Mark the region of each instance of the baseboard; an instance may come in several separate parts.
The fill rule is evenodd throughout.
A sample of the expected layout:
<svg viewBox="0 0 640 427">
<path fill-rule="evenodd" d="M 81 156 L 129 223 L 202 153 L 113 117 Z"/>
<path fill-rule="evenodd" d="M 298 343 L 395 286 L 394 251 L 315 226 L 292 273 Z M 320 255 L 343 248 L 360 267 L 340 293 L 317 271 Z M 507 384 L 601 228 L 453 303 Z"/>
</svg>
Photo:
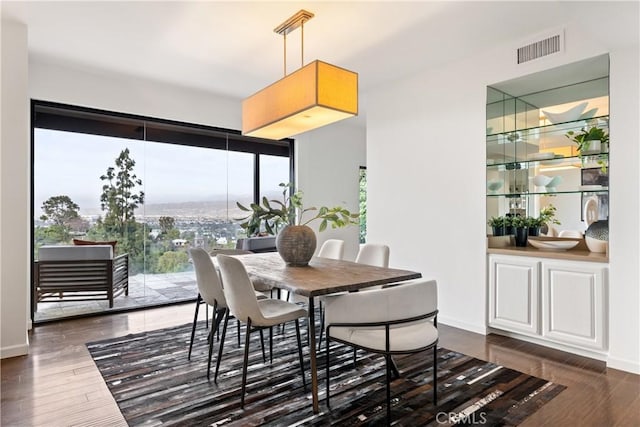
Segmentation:
<svg viewBox="0 0 640 427">
<path fill-rule="evenodd" d="M 462 322 L 453 318 L 452 318 L 439 314 L 437 319 L 439 324 L 443 324 L 479 334 L 483 335 L 487 335 L 487 330 L 486 326 L 482 325 L 482 326 L 465 322 Z"/>
<path fill-rule="evenodd" d="M 0 348 L 0 359 L 3 359 L 13 357 L 26 355 L 28 354 L 29 346 L 28 344 L 22 344 L 6 347 Z"/>
<path fill-rule="evenodd" d="M 607 367 L 631 373 L 640 375 L 640 363 L 637 361 L 622 359 L 617 358 L 609 356 L 607 359 Z"/>
</svg>

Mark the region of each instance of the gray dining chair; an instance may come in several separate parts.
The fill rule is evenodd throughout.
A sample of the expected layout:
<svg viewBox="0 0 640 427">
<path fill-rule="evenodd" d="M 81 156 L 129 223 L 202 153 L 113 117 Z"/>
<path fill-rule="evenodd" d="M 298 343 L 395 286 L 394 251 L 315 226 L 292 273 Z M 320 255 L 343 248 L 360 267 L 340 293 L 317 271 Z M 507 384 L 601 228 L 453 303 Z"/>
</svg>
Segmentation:
<svg viewBox="0 0 640 427">
<path fill-rule="evenodd" d="M 300 335 L 299 318 L 307 318 L 307 311 L 296 304 L 279 299 L 266 298 L 260 300 L 256 298 L 251 281 L 244 266 L 240 260 L 226 255 L 218 255 L 217 260 L 220 270 L 230 311 L 237 319 L 246 324 L 245 343 L 241 392 L 241 407 L 244 408 L 244 404 L 250 339 L 250 334 L 255 331 L 270 330 L 270 361 L 272 362 L 273 335 L 271 331 L 271 327 L 291 321 L 295 322 L 300 367 L 302 375 L 303 386 L 306 389 L 302 351 L 302 344 Z M 224 341 L 225 326 L 223 327 L 223 337 L 221 341 Z M 225 325 L 228 319 L 228 314 L 225 318 Z"/>
<path fill-rule="evenodd" d="M 326 334 L 327 343 L 326 362 L 326 403 L 330 409 L 330 390 L 331 368 L 330 362 L 331 340 L 359 349 L 383 355 L 386 362 L 386 391 L 387 423 L 391 422 L 391 374 L 393 362 L 390 356 L 400 354 L 410 354 L 433 349 L 433 403 L 437 406 L 437 345 L 438 341 L 437 318 L 437 281 L 424 279 L 406 283 L 402 286 L 391 287 L 368 292 L 360 292 L 326 296 L 325 300 Z"/>
</svg>

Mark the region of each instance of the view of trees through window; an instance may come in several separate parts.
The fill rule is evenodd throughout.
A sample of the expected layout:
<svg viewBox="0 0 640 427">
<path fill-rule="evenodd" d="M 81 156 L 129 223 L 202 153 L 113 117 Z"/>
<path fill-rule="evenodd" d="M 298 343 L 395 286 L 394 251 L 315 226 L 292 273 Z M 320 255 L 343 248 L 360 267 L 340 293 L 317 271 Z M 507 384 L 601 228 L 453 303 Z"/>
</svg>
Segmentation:
<svg viewBox="0 0 640 427">
<path fill-rule="evenodd" d="M 367 180 L 366 167 L 361 167 L 359 173 L 359 218 L 360 222 L 359 241 L 361 243 L 366 243 L 366 238 L 367 200 Z"/>
<path fill-rule="evenodd" d="M 191 247 L 201 247 L 208 251 L 215 248 L 234 248 L 238 238 L 246 237 L 238 219 L 246 215 L 236 207 L 236 201 L 248 206 L 257 197 L 255 185 L 260 185 L 259 197 L 279 197 L 279 182 L 289 182 L 290 162 L 287 156 L 157 142 L 34 127 L 33 199 L 34 213 L 33 239 L 35 261 L 40 246 L 73 244 L 73 239 L 101 242 L 116 241 L 116 254 L 129 254 L 129 276 L 186 272 L 192 270 L 187 250 Z"/>
</svg>

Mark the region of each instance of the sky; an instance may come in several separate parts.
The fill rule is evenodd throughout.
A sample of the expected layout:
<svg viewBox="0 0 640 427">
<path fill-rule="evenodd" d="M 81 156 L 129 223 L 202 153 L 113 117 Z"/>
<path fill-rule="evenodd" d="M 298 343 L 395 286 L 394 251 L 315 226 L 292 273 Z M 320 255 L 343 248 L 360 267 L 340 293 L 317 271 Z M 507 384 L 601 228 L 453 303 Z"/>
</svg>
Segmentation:
<svg viewBox="0 0 640 427">
<path fill-rule="evenodd" d="M 253 192 L 253 154 L 231 152 L 163 143 L 149 142 L 43 129 L 36 129 L 34 155 L 34 196 L 35 216 L 40 217 L 42 203 L 51 196 L 67 195 L 80 207 L 80 214 L 99 214 L 102 187 L 106 182 L 99 179 L 111 165 L 115 168 L 115 160 L 123 149 L 130 148 L 130 157 L 136 161 L 134 172 L 143 182 L 146 204 L 181 202 L 223 200 L 229 195 L 230 201 L 251 199 Z M 288 181 L 288 158 L 263 156 L 261 160 L 261 187 L 279 192 L 278 183 Z"/>
</svg>

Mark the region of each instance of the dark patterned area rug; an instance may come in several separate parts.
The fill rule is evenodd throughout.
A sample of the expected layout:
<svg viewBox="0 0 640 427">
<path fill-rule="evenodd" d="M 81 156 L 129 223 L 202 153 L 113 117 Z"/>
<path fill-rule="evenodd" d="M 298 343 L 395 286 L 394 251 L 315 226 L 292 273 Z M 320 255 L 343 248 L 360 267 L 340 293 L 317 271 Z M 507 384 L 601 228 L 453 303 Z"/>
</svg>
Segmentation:
<svg viewBox="0 0 640 427">
<path fill-rule="evenodd" d="M 258 334 L 252 334 L 247 391 L 244 409 L 240 409 L 240 392 L 243 350 L 237 343 L 235 322 L 230 322 L 217 385 L 206 378 L 207 348 L 207 331 L 204 322 L 199 322 L 191 361 L 187 360 L 191 324 L 89 343 L 87 347 L 129 425 L 232 426 L 269 425 L 273 426 L 382 425 L 386 423 L 384 358 L 359 351 L 357 364 L 354 368 L 351 348 L 332 344 L 331 385 L 331 412 L 325 406 L 324 350 L 319 353 L 320 414 L 313 414 L 310 391 L 304 392 L 297 356 L 297 347 L 294 324 L 274 334 L 273 364 L 263 363 Z M 510 426 L 518 424 L 562 391 L 566 387 L 445 349 L 438 348 L 438 406 L 432 404 L 432 352 L 394 358 L 402 375 L 392 382 L 392 424 L 398 426 L 461 425 Z M 308 385 L 310 382 L 308 360 L 305 368 Z"/>
</svg>

